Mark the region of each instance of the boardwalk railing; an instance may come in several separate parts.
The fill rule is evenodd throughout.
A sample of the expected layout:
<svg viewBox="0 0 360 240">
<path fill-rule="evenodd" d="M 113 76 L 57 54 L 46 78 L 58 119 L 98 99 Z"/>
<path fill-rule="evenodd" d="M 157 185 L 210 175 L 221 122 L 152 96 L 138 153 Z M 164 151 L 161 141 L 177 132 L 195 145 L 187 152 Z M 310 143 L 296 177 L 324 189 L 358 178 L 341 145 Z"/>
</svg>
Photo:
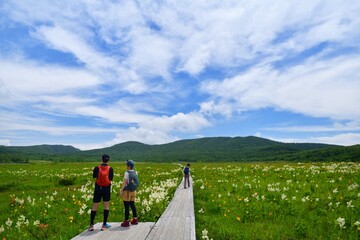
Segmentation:
<svg viewBox="0 0 360 240">
<path fill-rule="evenodd" d="M 192 180 L 190 177 L 191 187 L 184 189 L 183 180 L 175 192 L 174 196 L 170 203 L 156 223 L 150 222 L 141 222 L 137 225 L 133 225 L 129 228 L 121 227 L 119 221 L 118 223 L 114 222 L 110 223 L 112 226 L 108 231 L 100 231 L 101 225 L 103 223 L 98 223 L 94 225 L 95 230 L 91 232 L 87 230 L 73 238 L 73 240 L 88 239 L 88 240 L 99 239 L 136 240 L 196 240 L 194 206 L 193 195 Z"/>
</svg>

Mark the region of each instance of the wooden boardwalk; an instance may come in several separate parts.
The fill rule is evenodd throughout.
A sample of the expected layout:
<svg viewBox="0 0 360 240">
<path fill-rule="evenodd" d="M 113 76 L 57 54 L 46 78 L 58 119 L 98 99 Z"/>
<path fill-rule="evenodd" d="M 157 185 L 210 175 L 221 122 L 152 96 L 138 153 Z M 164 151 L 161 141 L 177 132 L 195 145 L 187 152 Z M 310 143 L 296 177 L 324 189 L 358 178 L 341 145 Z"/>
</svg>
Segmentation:
<svg viewBox="0 0 360 240">
<path fill-rule="evenodd" d="M 106 231 L 100 231 L 101 225 L 102 223 L 95 224 L 95 230 L 91 232 L 87 231 L 87 230 L 73 238 L 73 240 L 87 239 L 88 240 L 98 239 L 137 240 L 196 240 L 195 227 L 194 202 L 193 199 L 193 189 L 191 184 L 190 188 L 183 189 L 183 179 L 176 191 L 172 200 L 156 223 L 150 222 L 141 222 L 137 225 L 133 225 L 128 228 L 121 227 L 119 222 L 110 223 L 112 227 Z M 190 177 L 190 181 L 192 184 L 192 180 Z"/>
</svg>

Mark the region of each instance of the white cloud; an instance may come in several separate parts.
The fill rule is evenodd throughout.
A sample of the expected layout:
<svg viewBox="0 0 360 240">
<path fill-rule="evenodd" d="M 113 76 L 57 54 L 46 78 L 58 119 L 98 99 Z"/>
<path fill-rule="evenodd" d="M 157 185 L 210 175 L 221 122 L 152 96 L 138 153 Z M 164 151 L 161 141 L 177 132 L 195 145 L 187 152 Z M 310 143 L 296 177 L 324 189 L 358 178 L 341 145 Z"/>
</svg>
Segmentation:
<svg viewBox="0 0 360 240">
<path fill-rule="evenodd" d="M 30 97 L 37 97 L 41 94 L 51 94 L 78 89 L 83 89 L 96 86 L 101 83 L 99 79 L 88 71 L 58 66 L 41 65 L 33 62 L 25 61 L 19 61 L 0 59 L 0 82 L 2 85 L 2 91 L 6 91 L 8 96 L 16 101 L 26 99 Z"/>
<path fill-rule="evenodd" d="M 0 139 L 0 145 L 5 146 L 10 146 L 10 140 L 8 139 Z"/>
<path fill-rule="evenodd" d="M 316 137 L 312 138 L 313 142 L 315 141 L 316 142 L 332 144 L 336 144 L 340 145 L 349 146 L 353 145 L 360 144 L 360 133 L 343 133 L 345 134 L 341 134 L 327 137 Z"/>
<path fill-rule="evenodd" d="M 77 69 L 61 66 L 61 61 L 54 65 L 36 63 L 36 59 L 26 60 L 0 59 L 0 102 L 7 101 L 9 107 L 23 109 L 29 106 L 36 111 L 33 115 L 87 116 L 91 123 L 125 123 L 126 129 L 120 131 L 116 140 L 143 140 L 153 144 L 175 140 L 177 133 L 198 133 L 202 128 L 210 126 L 209 119 L 213 116 L 223 116 L 230 121 L 233 113 L 262 108 L 274 108 L 315 117 L 323 117 L 343 121 L 355 121 L 360 118 L 359 104 L 360 100 L 360 59 L 356 52 L 360 38 L 360 3 L 352 0 L 351 4 L 317 0 L 300 3 L 293 1 L 280 2 L 248 1 L 169 1 L 163 2 L 126 0 L 121 2 L 107 1 L 30 1 L 22 2 L 8 0 L 0 10 L 4 24 L 16 23 L 29 30 L 31 41 L 36 40 L 37 47 L 45 46 L 49 49 L 73 55 L 80 64 Z M 276 130 L 280 131 L 351 131 L 359 128 L 346 125 L 321 128 L 294 126 Z M 14 51 L 22 52 L 30 59 L 31 52 L 24 46 L 14 46 Z M 326 46 L 323 51 L 306 55 L 313 48 L 322 44 Z M 353 55 L 342 53 L 347 49 L 355 48 Z M 45 131 L 40 124 L 34 124 L 34 129 Z M 194 94 L 195 98 L 185 99 L 188 93 Z M 158 117 L 153 114 L 166 113 L 166 117 Z M 46 123 L 51 119 L 41 119 L 39 123 Z M 52 124 L 45 124 L 52 133 Z M 179 98 L 175 104 L 169 98 Z M 24 127 L 23 122 L 18 122 L 19 126 Z M 127 128 L 131 123 L 135 127 Z"/>
<path fill-rule="evenodd" d="M 160 144 L 174 141 L 179 139 L 174 135 L 178 132 L 195 132 L 205 127 L 210 126 L 210 123 L 200 114 L 194 112 L 187 114 L 179 113 L 175 115 L 168 117 L 167 116 L 159 117 L 153 119 L 142 123 L 137 127 L 132 127 L 126 130 L 124 130 L 118 133 L 116 138 L 112 141 L 116 143 L 128 141 L 128 140 L 137 141 L 144 143 L 153 144 Z"/>
<path fill-rule="evenodd" d="M 211 94 L 216 98 L 220 98 L 220 104 L 234 102 L 232 111 L 252 109 L 257 109 L 267 107 L 273 107 L 316 117 L 326 117 L 335 119 L 352 120 L 356 120 L 360 118 L 360 109 L 357 103 L 360 103 L 360 75 L 358 71 L 360 64 L 360 57 L 349 57 L 347 58 L 338 58 L 330 60 L 307 61 L 303 65 L 290 68 L 286 71 L 280 72 L 268 66 L 258 66 L 247 72 L 232 78 L 225 79 L 222 81 L 209 81 L 203 84 L 202 88 L 206 92 Z"/>
<path fill-rule="evenodd" d="M 308 126 L 310 125 L 304 126 L 286 126 L 278 127 L 264 128 L 264 130 L 276 131 L 289 132 L 330 132 L 339 131 L 337 132 L 344 131 L 360 131 L 360 126 L 359 122 L 353 121 L 345 123 L 336 122 L 331 126 Z"/>
<path fill-rule="evenodd" d="M 70 53 L 74 55 L 78 60 L 85 64 L 92 69 L 113 68 L 117 66 L 117 62 L 113 59 L 109 57 L 105 56 L 101 53 L 96 51 L 83 39 L 76 33 L 58 26 L 51 27 L 47 26 L 42 26 L 37 29 L 36 36 L 41 39 L 51 48 L 64 52 Z"/>
<path fill-rule="evenodd" d="M 312 136 L 314 137 L 298 138 L 282 138 L 267 136 L 266 138 L 281 142 L 288 143 L 316 143 L 331 144 L 345 146 L 350 146 L 360 144 L 360 133 L 341 133 L 341 134 L 326 136 L 320 137 Z"/>
</svg>

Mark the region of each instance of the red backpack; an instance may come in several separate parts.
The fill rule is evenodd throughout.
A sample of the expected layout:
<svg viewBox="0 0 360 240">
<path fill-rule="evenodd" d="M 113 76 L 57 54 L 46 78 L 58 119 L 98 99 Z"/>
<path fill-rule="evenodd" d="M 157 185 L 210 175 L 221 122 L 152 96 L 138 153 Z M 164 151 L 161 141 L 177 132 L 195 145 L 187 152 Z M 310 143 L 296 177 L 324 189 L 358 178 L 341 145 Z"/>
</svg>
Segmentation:
<svg viewBox="0 0 360 240">
<path fill-rule="evenodd" d="M 109 174 L 110 166 L 98 166 L 99 171 L 98 172 L 97 180 L 96 181 L 97 185 L 101 186 L 102 187 L 106 187 L 110 185 Z"/>
</svg>

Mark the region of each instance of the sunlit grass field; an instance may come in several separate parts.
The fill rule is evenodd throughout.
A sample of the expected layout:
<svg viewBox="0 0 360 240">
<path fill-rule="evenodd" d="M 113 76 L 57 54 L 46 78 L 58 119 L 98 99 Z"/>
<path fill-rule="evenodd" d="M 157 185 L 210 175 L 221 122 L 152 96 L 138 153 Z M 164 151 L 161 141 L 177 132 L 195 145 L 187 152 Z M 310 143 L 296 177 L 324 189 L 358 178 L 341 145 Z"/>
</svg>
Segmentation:
<svg viewBox="0 0 360 240">
<path fill-rule="evenodd" d="M 286 163 L 191 163 L 191 171 L 194 182 L 194 196 L 197 239 L 360 239 L 360 163 L 318 163 L 314 164 Z M 0 170 L 0 239 L 70 239 L 86 229 L 89 223 L 89 213 L 92 203 L 93 187 L 92 170 L 98 163 L 35 163 L 31 164 L 2 164 Z M 140 221 L 156 221 L 165 209 L 182 178 L 182 164 L 141 163 L 136 165 L 140 180 L 137 203 Z M 112 200 L 108 222 L 123 222 L 123 204 L 117 196 L 125 169 L 124 163 L 112 163 L 115 173 L 112 189 Z M 102 222 L 102 206 L 101 204 L 95 222 Z"/>
<path fill-rule="evenodd" d="M 0 239 L 70 239 L 86 229 L 90 220 L 89 216 L 92 203 L 94 184 L 92 177 L 92 170 L 98 163 L 37 163 L 35 164 L 2 164 L 0 170 Z M 179 165 L 169 164 L 139 164 L 135 166 L 139 174 L 140 185 L 136 204 L 140 221 L 146 221 L 155 222 L 166 208 L 182 178 L 182 173 Z M 112 199 L 108 222 L 122 222 L 124 218 L 124 211 L 123 204 L 118 194 L 122 181 L 125 168 L 125 163 L 109 163 L 114 169 L 114 179 L 112 185 Z M 101 203 L 95 222 L 103 222 L 103 207 Z"/>
<path fill-rule="evenodd" d="M 274 163 L 252 164 L 222 164 L 193 164 L 192 171 L 194 182 L 194 197 L 197 233 L 197 239 L 347 239 L 360 239 L 360 163 L 328 163 L 306 164 Z"/>
</svg>

